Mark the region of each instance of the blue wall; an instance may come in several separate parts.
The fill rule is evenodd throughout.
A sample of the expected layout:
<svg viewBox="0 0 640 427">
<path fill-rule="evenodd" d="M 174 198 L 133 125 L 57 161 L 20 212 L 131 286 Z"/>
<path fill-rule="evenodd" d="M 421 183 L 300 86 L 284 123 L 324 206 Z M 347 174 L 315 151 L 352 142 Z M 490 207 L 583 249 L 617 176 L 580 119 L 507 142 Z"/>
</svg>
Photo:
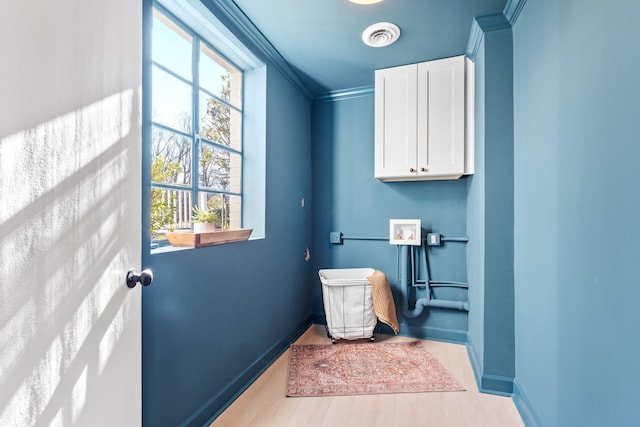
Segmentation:
<svg viewBox="0 0 640 427">
<path fill-rule="evenodd" d="M 514 205 L 513 162 L 513 95 L 512 36 L 511 29 L 485 32 L 485 143 L 484 149 L 485 155 L 485 294 L 485 336 L 483 386 L 499 391 L 503 384 L 506 388 L 501 391 L 512 393 L 512 381 L 515 373 L 514 300 L 513 249 Z"/>
<path fill-rule="evenodd" d="M 475 55 L 475 174 L 468 179 L 468 198 L 467 221 L 470 240 L 467 259 L 470 289 L 469 352 L 479 386 L 483 391 L 510 394 L 515 374 L 513 243 L 513 135 L 512 35 L 509 24 L 503 15 L 493 15 L 477 19 L 482 36 Z"/>
<path fill-rule="evenodd" d="M 329 244 L 329 232 L 334 231 L 342 232 L 346 236 L 388 238 L 390 218 L 421 218 L 423 230 L 432 230 L 450 237 L 466 236 L 466 180 L 383 183 L 374 178 L 374 100 L 373 91 L 358 97 L 340 98 L 314 103 L 312 120 L 313 132 L 313 239 L 314 321 L 323 321 L 324 317 L 320 284 L 316 271 L 323 268 L 371 267 L 384 271 L 392 283 L 402 334 L 466 342 L 467 313 L 440 309 L 427 310 L 417 319 L 405 319 L 401 316 L 397 261 L 397 248 L 386 241 L 345 241 L 343 245 Z M 464 243 L 448 243 L 428 251 L 433 280 L 466 281 L 466 248 Z M 437 296 L 444 299 L 467 299 L 466 291 L 443 291 Z"/>
<path fill-rule="evenodd" d="M 633 0 L 600 1 L 596 0 L 539 0 L 527 2 L 514 27 L 515 163 L 515 246 L 516 400 L 529 425 L 560 426 L 640 426 L 637 383 L 640 376 L 637 302 L 640 298 L 638 243 L 640 239 L 638 160 L 640 156 L 638 133 L 640 86 L 638 82 L 640 26 L 640 2 Z"/>
<path fill-rule="evenodd" d="M 467 345 L 479 388 L 481 385 L 481 378 L 484 367 L 484 344 L 485 336 L 484 313 L 485 295 L 484 297 L 485 281 L 485 159 L 484 145 L 485 147 L 484 107 L 485 93 L 484 74 L 485 68 L 484 37 L 474 58 L 475 70 L 474 78 L 475 94 L 474 123 L 475 127 L 474 174 L 468 178 L 467 193 L 467 233 L 470 238 L 467 249 L 467 265 L 469 286 L 469 297 L 470 305 Z"/>
<path fill-rule="evenodd" d="M 310 324 L 312 303 L 310 282 L 311 264 L 303 259 L 304 250 L 311 245 L 311 200 L 310 101 L 277 71 L 269 70 L 267 74 L 266 239 L 145 256 L 142 264 L 153 269 L 156 281 L 143 292 L 143 415 L 145 426 L 202 425 L 221 408 Z M 305 208 L 301 207 L 301 198 L 306 199 Z"/>
</svg>

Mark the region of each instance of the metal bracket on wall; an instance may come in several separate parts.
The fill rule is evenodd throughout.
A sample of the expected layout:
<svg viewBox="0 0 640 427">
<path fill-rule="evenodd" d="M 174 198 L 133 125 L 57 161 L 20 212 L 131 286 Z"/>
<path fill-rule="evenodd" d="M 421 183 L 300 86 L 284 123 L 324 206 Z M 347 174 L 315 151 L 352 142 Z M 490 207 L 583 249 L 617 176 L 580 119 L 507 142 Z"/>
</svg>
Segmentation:
<svg viewBox="0 0 640 427">
<path fill-rule="evenodd" d="M 330 232 L 330 238 L 329 240 L 331 244 L 343 244 L 343 236 L 341 232 Z"/>
</svg>

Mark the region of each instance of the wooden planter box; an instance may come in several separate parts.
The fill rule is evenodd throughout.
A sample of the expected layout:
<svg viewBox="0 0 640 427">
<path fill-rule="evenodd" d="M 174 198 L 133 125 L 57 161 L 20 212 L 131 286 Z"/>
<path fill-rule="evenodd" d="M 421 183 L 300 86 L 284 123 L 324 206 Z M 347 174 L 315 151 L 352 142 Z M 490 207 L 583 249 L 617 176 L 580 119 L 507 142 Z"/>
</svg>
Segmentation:
<svg viewBox="0 0 640 427">
<path fill-rule="evenodd" d="M 184 232 L 176 232 L 168 233 L 168 241 L 172 246 L 183 247 L 200 247 L 248 240 L 252 232 L 252 229 L 238 229 L 236 230 L 227 230 L 202 233 Z"/>
</svg>

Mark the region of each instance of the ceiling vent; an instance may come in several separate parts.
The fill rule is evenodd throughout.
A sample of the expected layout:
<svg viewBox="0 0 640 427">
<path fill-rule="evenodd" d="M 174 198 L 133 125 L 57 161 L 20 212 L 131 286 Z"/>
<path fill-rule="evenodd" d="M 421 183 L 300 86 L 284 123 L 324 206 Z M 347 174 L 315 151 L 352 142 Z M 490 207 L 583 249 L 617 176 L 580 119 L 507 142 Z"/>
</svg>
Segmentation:
<svg viewBox="0 0 640 427">
<path fill-rule="evenodd" d="M 394 24 L 386 22 L 380 22 L 382 23 L 377 23 L 370 26 L 363 32 L 362 39 L 365 44 L 372 47 L 383 47 L 393 44 L 400 36 L 400 28 Z"/>
</svg>

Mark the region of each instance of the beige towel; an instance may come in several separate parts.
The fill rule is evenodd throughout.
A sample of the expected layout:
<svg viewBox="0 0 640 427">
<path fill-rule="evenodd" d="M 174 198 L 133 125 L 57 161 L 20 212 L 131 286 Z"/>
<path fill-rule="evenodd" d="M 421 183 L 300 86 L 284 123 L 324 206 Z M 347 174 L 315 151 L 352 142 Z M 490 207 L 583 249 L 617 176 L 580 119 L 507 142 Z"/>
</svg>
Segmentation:
<svg viewBox="0 0 640 427">
<path fill-rule="evenodd" d="M 379 320 L 391 327 L 396 335 L 399 333 L 399 328 L 394 301 L 390 286 L 386 276 L 382 271 L 375 270 L 373 274 L 367 278 L 371 284 L 374 311 Z"/>
</svg>

